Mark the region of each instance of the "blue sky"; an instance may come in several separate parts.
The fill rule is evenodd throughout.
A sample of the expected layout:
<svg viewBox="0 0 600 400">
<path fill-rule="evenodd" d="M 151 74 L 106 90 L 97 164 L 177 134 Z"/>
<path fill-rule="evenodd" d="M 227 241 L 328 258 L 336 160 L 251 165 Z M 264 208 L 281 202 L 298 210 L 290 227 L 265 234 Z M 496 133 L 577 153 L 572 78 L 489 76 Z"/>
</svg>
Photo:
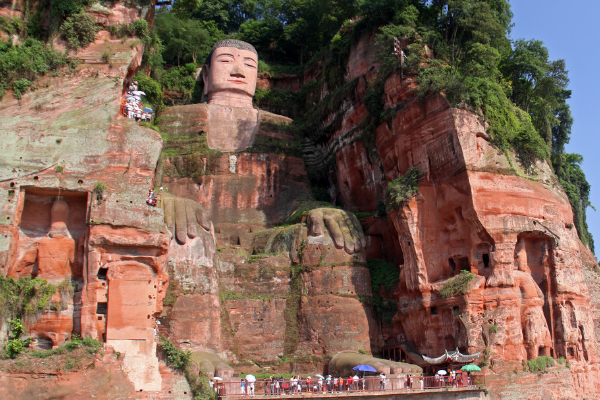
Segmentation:
<svg viewBox="0 0 600 400">
<path fill-rule="evenodd" d="M 591 202 L 599 211 L 588 208 L 587 222 L 596 244 L 596 253 L 600 255 L 600 122 L 597 117 L 600 111 L 600 25 L 598 17 L 600 13 L 600 1 L 594 0 L 510 0 L 513 17 L 512 39 L 537 39 L 543 41 L 549 51 L 550 60 L 565 59 L 569 74 L 572 96 L 569 102 L 574 120 L 570 142 L 567 146 L 567 152 L 582 154 L 584 158 L 582 166 L 588 181 L 591 185 Z"/>
</svg>

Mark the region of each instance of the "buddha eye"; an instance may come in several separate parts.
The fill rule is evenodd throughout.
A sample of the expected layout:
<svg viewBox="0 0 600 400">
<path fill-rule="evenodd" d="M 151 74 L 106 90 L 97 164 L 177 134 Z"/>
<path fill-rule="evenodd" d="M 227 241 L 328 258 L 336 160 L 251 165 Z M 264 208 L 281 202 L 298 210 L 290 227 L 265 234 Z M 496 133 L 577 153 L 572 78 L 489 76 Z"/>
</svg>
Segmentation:
<svg viewBox="0 0 600 400">
<path fill-rule="evenodd" d="M 256 66 L 255 66 L 251 64 L 246 64 L 244 65 L 250 68 L 255 69 L 256 69 Z"/>
</svg>

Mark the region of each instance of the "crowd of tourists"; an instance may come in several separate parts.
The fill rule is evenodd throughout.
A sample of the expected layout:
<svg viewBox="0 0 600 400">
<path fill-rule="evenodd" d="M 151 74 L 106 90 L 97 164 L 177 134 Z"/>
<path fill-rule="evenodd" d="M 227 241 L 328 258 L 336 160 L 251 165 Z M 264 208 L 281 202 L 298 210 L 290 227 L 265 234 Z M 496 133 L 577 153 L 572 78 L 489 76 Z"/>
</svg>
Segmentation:
<svg viewBox="0 0 600 400">
<path fill-rule="evenodd" d="M 299 376 L 294 376 L 287 380 L 282 377 L 276 377 L 272 376 L 264 382 L 264 395 L 270 395 L 300 394 L 309 392 L 316 393 L 330 393 L 349 392 L 365 390 L 365 379 L 357 376 L 339 377 L 333 377 L 329 375 L 326 377 L 319 375 L 313 379 L 312 377 L 302 378 Z M 245 379 L 241 379 L 240 386 L 243 395 L 255 395 L 254 381 L 248 381 Z"/>
<path fill-rule="evenodd" d="M 137 81 L 133 81 L 129 87 L 128 86 L 127 94 L 124 95 L 125 103 L 123 107 L 123 115 L 128 118 L 134 119 L 138 122 L 141 121 L 151 122 L 152 118 L 152 109 L 143 106 L 141 97 L 145 95 L 144 91 L 139 91 L 138 88 Z"/>
<path fill-rule="evenodd" d="M 345 377 L 338 377 L 318 375 L 314 378 L 310 376 L 303 378 L 295 376 L 289 379 L 272 376 L 267 379 L 256 380 L 255 376 L 249 375 L 252 379 L 243 378 L 239 381 L 227 382 L 217 381 L 213 389 L 221 395 L 240 394 L 250 396 L 255 395 L 255 391 L 264 392 L 264 395 L 295 395 L 324 393 L 335 394 L 365 391 L 403 391 L 448 388 L 463 388 L 473 385 L 472 377 L 468 374 L 461 371 L 453 371 L 446 375 L 436 374 L 435 376 L 405 375 L 388 377 L 383 373 L 374 376 L 360 377 L 356 375 Z"/>
</svg>

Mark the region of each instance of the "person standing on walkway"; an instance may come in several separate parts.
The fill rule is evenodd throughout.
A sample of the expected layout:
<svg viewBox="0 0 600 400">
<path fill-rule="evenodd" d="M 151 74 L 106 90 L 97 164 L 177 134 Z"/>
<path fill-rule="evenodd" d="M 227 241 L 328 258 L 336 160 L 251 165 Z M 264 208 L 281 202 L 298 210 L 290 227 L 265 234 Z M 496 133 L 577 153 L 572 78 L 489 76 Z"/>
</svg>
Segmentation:
<svg viewBox="0 0 600 400">
<path fill-rule="evenodd" d="M 386 381 L 385 383 L 386 377 L 384 373 L 381 373 L 380 376 L 380 390 L 385 390 L 385 389 Z"/>
</svg>

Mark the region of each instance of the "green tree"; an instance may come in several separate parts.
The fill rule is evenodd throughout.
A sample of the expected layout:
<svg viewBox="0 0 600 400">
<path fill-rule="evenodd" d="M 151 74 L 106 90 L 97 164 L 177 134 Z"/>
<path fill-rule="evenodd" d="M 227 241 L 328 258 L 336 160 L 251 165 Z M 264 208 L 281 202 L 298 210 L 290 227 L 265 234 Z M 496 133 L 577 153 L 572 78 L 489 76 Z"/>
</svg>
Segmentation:
<svg viewBox="0 0 600 400">
<path fill-rule="evenodd" d="M 166 63 L 180 65 L 183 63 L 192 62 L 196 63 L 204 60 L 215 40 L 200 21 L 189 19 L 181 20 L 173 13 L 160 13 L 155 20 L 155 31 L 161 43 L 161 56 Z"/>
<path fill-rule="evenodd" d="M 97 31 L 97 27 L 93 19 L 89 15 L 82 13 L 78 14 L 75 14 L 67 18 L 61 27 L 60 31 L 61 35 L 67 42 L 69 47 L 75 49 L 86 47 L 95 40 L 95 36 Z"/>
</svg>

